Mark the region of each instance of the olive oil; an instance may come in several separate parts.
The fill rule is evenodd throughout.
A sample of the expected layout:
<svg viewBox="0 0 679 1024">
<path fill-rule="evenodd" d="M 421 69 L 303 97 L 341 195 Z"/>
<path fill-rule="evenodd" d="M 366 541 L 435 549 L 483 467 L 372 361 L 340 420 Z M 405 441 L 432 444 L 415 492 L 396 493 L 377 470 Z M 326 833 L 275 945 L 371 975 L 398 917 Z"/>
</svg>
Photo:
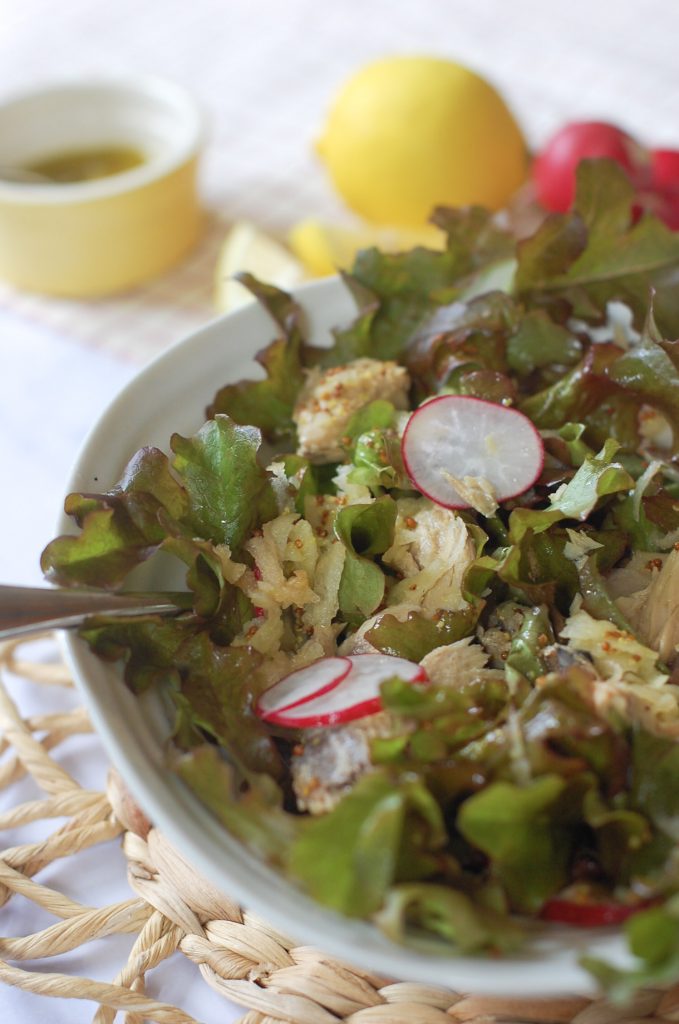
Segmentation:
<svg viewBox="0 0 679 1024">
<path fill-rule="evenodd" d="M 32 175 L 38 175 L 50 182 L 61 184 L 82 182 L 107 177 L 129 170 L 143 163 L 146 155 L 133 147 L 115 146 L 106 146 L 87 149 L 73 150 L 54 154 L 27 165 L 24 169 Z"/>
</svg>

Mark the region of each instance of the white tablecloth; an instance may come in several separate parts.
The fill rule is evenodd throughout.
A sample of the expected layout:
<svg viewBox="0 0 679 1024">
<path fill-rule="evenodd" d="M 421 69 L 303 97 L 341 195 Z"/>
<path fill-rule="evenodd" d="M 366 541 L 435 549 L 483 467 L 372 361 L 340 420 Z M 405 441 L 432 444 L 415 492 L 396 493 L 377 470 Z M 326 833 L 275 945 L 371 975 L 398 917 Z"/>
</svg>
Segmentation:
<svg viewBox="0 0 679 1024">
<path fill-rule="evenodd" d="M 89 426 L 135 369 L 105 353 L 89 350 L 6 312 L 0 315 L 0 361 L 3 397 L 0 406 L 0 462 L 6 472 L 0 507 L 0 581 L 40 585 L 39 552 L 53 534 L 69 467 Z M 38 880 L 87 905 L 104 905 L 129 898 L 124 859 L 117 840 L 63 861 L 56 861 L 41 873 Z M 236 1008 L 231 1008 L 202 981 L 196 969 L 177 954 L 148 977 L 148 992 L 183 1008 L 207 1024 L 228 1024 L 240 1016 Z M 0 1018 L 8 1024 L 84 1024 L 92 1019 L 93 1004 L 66 1000 L 47 999 L 0 986 Z M 22 967 L 75 974 L 110 982 L 125 962 L 133 937 L 122 936 L 94 942 L 70 954 L 36 964 L 25 962 Z M 107 761 L 95 735 L 69 738 L 58 750 L 65 766 L 85 787 L 102 789 L 106 783 Z M 41 686 L 15 679 L 10 690 L 24 715 L 66 710 L 79 700 L 76 692 Z M 0 934 L 7 937 L 28 934 L 54 922 L 54 918 L 17 896 L 0 910 Z M 41 795 L 35 785 L 25 779 L 0 795 L 0 810 Z M 38 841 L 62 823 L 57 819 L 2 836 L 8 844 Z M 30 647 L 26 653 L 49 658 L 54 654 L 52 646 Z"/>
<path fill-rule="evenodd" d="M 368 0 L 285 0 L 161 0 L 145 4 L 132 0 L 104 4 L 87 0 L 4 0 L 0 8 L 0 95 L 56 77 L 147 71 L 172 77 L 193 90 L 209 112 L 212 133 L 203 162 L 202 189 L 213 223 L 203 243 L 182 267 L 150 286 L 122 298 L 84 303 L 20 295 L 0 283 L 0 459 L 4 480 L 0 493 L 0 581 L 39 583 L 38 553 L 51 535 L 70 466 L 84 434 L 103 407 L 140 363 L 212 316 L 210 301 L 215 250 L 229 222 L 244 216 L 280 234 L 302 216 L 346 217 L 312 154 L 311 144 L 334 92 L 351 70 L 367 60 L 389 53 L 432 53 L 450 56 L 479 69 L 502 89 L 534 145 L 568 118 L 613 118 L 649 144 L 679 147 L 679 78 L 676 51 L 679 34 L 679 6 L 665 0 Z M 210 992 L 194 970 L 176 959 L 150 977 L 150 987 L 167 1001 L 176 1000 L 205 1022 L 227 1022 L 239 1015 Z M 89 901 L 88 882 L 95 879 L 101 903 L 124 896 L 124 867 L 115 843 L 84 858 L 77 871 L 55 863 L 45 880 Z M 74 1003 L 56 1003 L 0 988 L 0 1006 L 7 1021 L 89 1021 L 92 1008 Z M 119 964 L 123 940 L 86 949 L 49 967 L 111 979 Z M 89 785 L 102 784 L 105 766 L 94 739 L 74 742 L 67 755 Z M 13 901 L 0 912 L 0 933 L 13 936 L 38 925 L 22 901 Z M 26 684 L 16 683 L 23 701 L 45 700 Z"/>
</svg>

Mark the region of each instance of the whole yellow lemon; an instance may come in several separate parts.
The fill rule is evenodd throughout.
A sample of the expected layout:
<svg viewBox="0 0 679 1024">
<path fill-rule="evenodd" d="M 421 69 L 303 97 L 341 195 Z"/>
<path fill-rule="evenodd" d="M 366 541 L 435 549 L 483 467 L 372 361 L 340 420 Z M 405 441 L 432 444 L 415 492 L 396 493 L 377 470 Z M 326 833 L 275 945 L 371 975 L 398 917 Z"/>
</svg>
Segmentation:
<svg viewBox="0 0 679 1024">
<path fill-rule="evenodd" d="M 317 148 L 339 193 L 353 210 L 372 222 L 416 227 L 426 221 L 435 206 L 479 204 L 494 209 L 501 208 L 527 176 L 527 149 L 521 131 L 500 95 L 489 83 L 469 69 L 446 59 L 430 57 L 391 57 L 366 65 L 344 85 L 331 110 Z"/>
</svg>

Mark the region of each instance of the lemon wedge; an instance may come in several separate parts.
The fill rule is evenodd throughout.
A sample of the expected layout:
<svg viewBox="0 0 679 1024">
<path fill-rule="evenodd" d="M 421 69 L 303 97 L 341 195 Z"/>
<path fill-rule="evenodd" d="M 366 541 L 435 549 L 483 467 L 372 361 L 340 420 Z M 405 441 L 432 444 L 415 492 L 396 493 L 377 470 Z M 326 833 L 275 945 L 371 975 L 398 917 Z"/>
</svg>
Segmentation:
<svg viewBox="0 0 679 1024">
<path fill-rule="evenodd" d="M 230 229 L 223 243 L 218 257 L 215 274 L 214 303 L 218 312 L 228 312 L 254 299 L 243 285 L 233 279 L 234 275 L 240 272 L 249 272 L 266 282 L 286 290 L 298 284 L 304 279 L 303 267 L 287 248 L 249 221 L 237 221 Z"/>
<path fill-rule="evenodd" d="M 288 235 L 288 242 L 292 251 L 310 276 L 319 277 L 326 276 L 351 267 L 357 252 L 362 249 L 374 246 L 385 252 L 394 252 L 406 250 L 418 245 L 441 250 L 445 242 L 445 234 L 432 226 L 425 226 L 419 229 L 375 228 L 351 228 L 326 223 L 311 217 L 300 222 L 291 229 Z"/>
</svg>

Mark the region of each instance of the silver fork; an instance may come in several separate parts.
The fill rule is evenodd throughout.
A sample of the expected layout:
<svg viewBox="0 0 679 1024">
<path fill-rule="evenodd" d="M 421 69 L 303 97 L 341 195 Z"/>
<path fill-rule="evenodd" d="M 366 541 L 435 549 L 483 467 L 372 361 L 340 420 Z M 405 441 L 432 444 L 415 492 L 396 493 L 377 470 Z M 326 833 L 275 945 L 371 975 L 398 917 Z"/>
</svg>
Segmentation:
<svg viewBox="0 0 679 1024">
<path fill-rule="evenodd" d="M 124 593 L 79 589 L 55 589 L 0 585 L 0 640 L 23 634 L 28 634 L 54 628 L 65 629 L 78 627 L 94 615 L 133 616 L 146 614 L 175 615 L 192 607 L 192 595 L 187 592 L 151 593 Z"/>
</svg>

